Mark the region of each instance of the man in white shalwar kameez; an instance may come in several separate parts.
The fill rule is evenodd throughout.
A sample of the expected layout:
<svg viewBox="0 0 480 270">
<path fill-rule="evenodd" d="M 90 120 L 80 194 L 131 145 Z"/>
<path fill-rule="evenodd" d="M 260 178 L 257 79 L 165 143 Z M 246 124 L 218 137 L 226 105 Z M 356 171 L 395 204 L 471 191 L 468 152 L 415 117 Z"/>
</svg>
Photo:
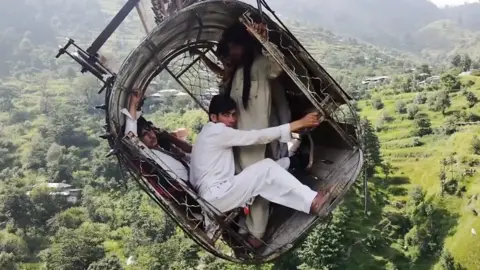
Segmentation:
<svg viewBox="0 0 480 270">
<path fill-rule="evenodd" d="M 290 110 L 287 103 L 285 90 L 276 80 L 283 71 L 277 63 L 262 53 L 258 43 L 242 24 L 234 24 L 224 32 L 222 43 L 226 43 L 228 54 L 229 60 L 237 67 L 228 84 L 224 84 L 225 91 L 237 104 L 238 121 L 236 126 L 240 130 L 258 130 L 290 122 Z M 257 197 L 250 207 L 250 213 L 246 218 L 246 225 L 251 234 L 258 238 L 262 238 L 267 228 L 269 213 L 269 202 L 263 198 Z M 266 158 L 267 144 L 236 147 L 235 151 L 236 163 L 236 173 L 240 172 L 247 167 Z M 287 144 L 276 141 L 270 143 L 271 157 L 275 159 L 280 159 L 288 156 Z M 252 24 L 252 28 L 262 36 L 266 36 L 265 28 L 259 24 Z"/>
<path fill-rule="evenodd" d="M 192 150 L 191 159 L 190 182 L 202 197 L 220 211 L 226 212 L 239 207 L 243 207 L 253 198 L 260 196 L 267 200 L 305 213 L 318 214 L 321 207 L 327 200 L 329 190 L 317 193 L 301 183 L 283 167 L 271 159 L 264 159 L 247 167 L 240 173 L 235 176 L 235 165 L 233 147 L 239 146 L 264 145 L 275 140 L 286 142 L 291 141 L 291 133 L 304 128 L 319 126 L 318 114 L 312 113 L 297 121 L 279 126 L 265 129 L 245 131 L 235 129 L 236 123 L 236 103 L 230 98 L 223 95 L 217 95 L 211 101 L 209 111 L 210 122 L 206 124 L 198 135 Z M 249 242 L 257 245 L 250 237 Z"/>
</svg>

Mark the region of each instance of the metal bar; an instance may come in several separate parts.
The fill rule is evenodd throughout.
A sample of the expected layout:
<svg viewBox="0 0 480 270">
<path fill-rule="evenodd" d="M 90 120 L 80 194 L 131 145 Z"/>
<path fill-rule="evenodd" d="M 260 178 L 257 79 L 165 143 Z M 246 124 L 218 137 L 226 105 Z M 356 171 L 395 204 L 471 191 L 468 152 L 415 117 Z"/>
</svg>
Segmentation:
<svg viewBox="0 0 480 270">
<path fill-rule="evenodd" d="M 180 77 L 187 71 L 188 71 L 188 69 L 198 62 L 201 58 L 199 55 L 196 59 L 193 60 L 195 61 L 193 61 L 185 68 L 177 75 L 175 76 Z"/>
<path fill-rule="evenodd" d="M 185 73 L 185 72 L 197 62 L 202 59 L 201 58 L 200 56 L 198 57 L 193 61 L 184 69 L 177 75 L 175 76 L 180 77 Z M 202 55 L 206 57 L 206 52 L 207 54 L 210 50 L 211 51 L 213 52 L 211 48 L 208 48 L 207 51 L 202 53 Z"/>
<path fill-rule="evenodd" d="M 207 113 L 209 112 L 204 108 L 204 107 L 193 95 L 181 81 L 173 74 L 168 67 L 165 67 L 165 69 L 175 80 L 187 93 L 197 104 L 198 105 Z"/>
<path fill-rule="evenodd" d="M 140 0 L 135 7 L 140 18 L 142 24 L 145 30 L 145 31 L 147 35 L 150 31 L 147 25 L 145 17 L 141 9 L 140 8 L 140 2 L 141 4 Z"/>
<path fill-rule="evenodd" d="M 128 0 L 128 1 L 115 16 L 106 27 L 94 41 L 91 45 L 87 50 L 88 53 L 92 55 L 96 55 L 99 50 L 118 27 L 128 15 L 134 7 L 138 4 L 140 0 Z"/>
</svg>

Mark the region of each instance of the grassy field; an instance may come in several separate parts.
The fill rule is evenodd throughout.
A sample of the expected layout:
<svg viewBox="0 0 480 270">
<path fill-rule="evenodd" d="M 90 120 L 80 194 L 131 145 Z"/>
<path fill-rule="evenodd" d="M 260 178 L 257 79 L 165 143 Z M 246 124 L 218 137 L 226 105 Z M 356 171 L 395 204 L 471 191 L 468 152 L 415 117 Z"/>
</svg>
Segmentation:
<svg viewBox="0 0 480 270">
<path fill-rule="evenodd" d="M 478 171 L 473 177 L 462 177 L 461 173 L 468 167 L 460 161 L 464 159 L 480 159 L 480 156 L 473 155 L 470 149 L 470 142 L 475 134 L 480 134 L 480 125 L 470 125 L 459 127 L 458 131 L 450 136 L 437 133 L 420 138 L 422 146 L 412 147 L 414 125 L 413 120 L 408 120 L 405 115 L 401 115 L 395 112 L 395 103 L 399 100 L 403 100 L 406 104 L 411 103 L 417 93 L 407 93 L 388 96 L 384 96 L 378 93 L 385 106 L 383 110 L 376 110 L 366 101 L 358 102 L 362 109 L 361 116 L 369 119 L 372 123 L 376 123 L 378 119 L 385 112 L 396 119 L 386 125 L 386 130 L 377 133 L 382 144 L 382 151 L 385 160 L 391 163 L 396 170 L 390 179 L 406 179 L 401 183 L 386 183 L 390 185 L 403 188 L 408 190 L 418 185 L 424 188 L 428 195 L 440 195 L 441 189 L 438 175 L 441 168 L 440 160 L 452 155 L 459 161 L 453 170 L 454 177 L 459 181 L 459 185 L 465 185 L 467 191 L 462 197 L 445 195 L 441 203 L 451 214 L 459 216 L 454 227 L 449 232 L 445 242 L 445 246 L 463 266 L 469 269 L 480 269 L 480 242 L 478 236 L 472 235 L 472 228 L 480 232 L 480 218 L 474 215 L 471 209 L 480 206 L 480 175 Z M 450 115 L 466 106 L 465 98 L 459 93 L 450 93 L 451 105 L 444 116 L 440 113 L 428 111 L 427 105 L 420 105 L 421 111 L 428 114 L 434 130 L 441 129 L 446 116 Z M 480 97 L 480 77 L 466 77 L 461 80 L 472 80 L 476 83 L 470 90 Z M 393 197 L 394 200 L 406 200 L 408 195 L 404 192 Z M 480 115 L 480 103 L 469 110 Z M 427 269 L 423 266 L 418 265 L 418 269 Z M 451 173 L 446 173 L 450 179 Z M 434 93 L 428 92 L 427 96 Z"/>
</svg>

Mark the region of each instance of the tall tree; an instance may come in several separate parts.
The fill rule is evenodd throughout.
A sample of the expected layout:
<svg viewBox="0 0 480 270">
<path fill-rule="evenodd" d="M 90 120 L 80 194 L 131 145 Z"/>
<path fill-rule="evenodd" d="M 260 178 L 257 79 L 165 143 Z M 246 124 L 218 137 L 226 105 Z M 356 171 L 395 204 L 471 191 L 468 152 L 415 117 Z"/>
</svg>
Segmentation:
<svg viewBox="0 0 480 270">
<path fill-rule="evenodd" d="M 470 70 L 473 62 L 471 58 L 467 55 L 464 55 L 463 59 L 462 60 L 461 67 L 462 67 L 464 71 L 466 71 Z"/>
<path fill-rule="evenodd" d="M 364 163 L 364 167 L 366 171 L 368 177 L 373 176 L 376 167 L 382 165 L 382 159 L 380 151 L 380 143 L 371 123 L 368 119 L 362 119 L 361 123 L 361 127 L 363 135 L 362 134 L 365 161 Z"/>
<path fill-rule="evenodd" d="M 451 64 L 455 67 L 460 67 L 462 64 L 462 58 L 460 54 L 456 54 L 452 59 Z"/>
</svg>

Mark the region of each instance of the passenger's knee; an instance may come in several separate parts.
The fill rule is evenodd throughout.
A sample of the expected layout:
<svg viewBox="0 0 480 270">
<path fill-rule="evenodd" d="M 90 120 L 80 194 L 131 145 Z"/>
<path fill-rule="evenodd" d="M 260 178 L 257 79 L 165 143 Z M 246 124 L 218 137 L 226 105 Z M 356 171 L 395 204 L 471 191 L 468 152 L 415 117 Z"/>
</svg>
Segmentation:
<svg viewBox="0 0 480 270">
<path fill-rule="evenodd" d="M 269 167 L 274 167 L 279 165 L 272 159 L 268 158 L 265 159 L 259 162 L 260 164 L 261 162 L 262 166 Z"/>
</svg>

